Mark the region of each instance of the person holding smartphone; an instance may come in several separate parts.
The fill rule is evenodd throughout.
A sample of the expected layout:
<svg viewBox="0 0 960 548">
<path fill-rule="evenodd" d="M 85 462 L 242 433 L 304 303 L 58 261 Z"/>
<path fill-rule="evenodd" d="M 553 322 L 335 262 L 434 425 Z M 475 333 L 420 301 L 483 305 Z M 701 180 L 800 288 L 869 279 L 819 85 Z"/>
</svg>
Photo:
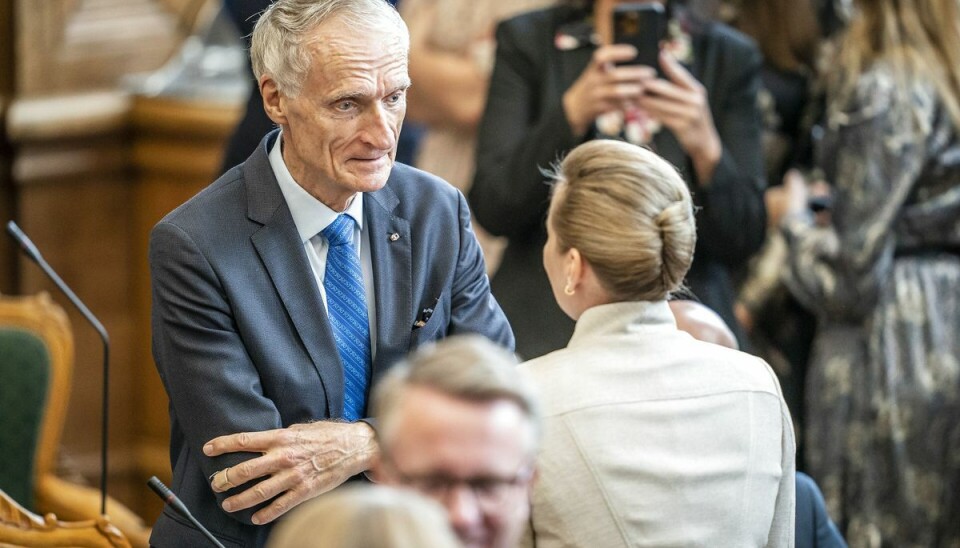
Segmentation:
<svg viewBox="0 0 960 548">
<path fill-rule="evenodd" d="M 553 8 L 520 15 L 497 26 L 498 49 L 487 102 L 479 130 L 477 170 L 468 199 L 478 221 L 488 231 L 508 238 L 509 244 L 492 284 L 517 336 L 517 351 L 529 359 L 563 347 L 573 332 L 573 324 L 554 303 L 539 255 L 546 237 L 544 222 L 549 191 L 541 172 L 576 145 L 595 138 L 616 138 L 651 148 L 677 167 L 691 190 L 698 210 L 698 240 L 695 260 L 686 281 L 691 291 L 739 332 L 732 310 L 734 295 L 732 276 L 761 245 L 765 228 L 762 129 L 755 98 L 760 85 L 761 54 L 751 41 L 723 24 L 695 19 L 677 2 L 646 2 L 662 7 L 662 18 L 637 16 L 633 44 L 615 43 L 615 12 L 644 9 L 619 0 L 566 1 Z M 657 34 L 652 58 L 643 59 L 650 33 Z"/>
</svg>

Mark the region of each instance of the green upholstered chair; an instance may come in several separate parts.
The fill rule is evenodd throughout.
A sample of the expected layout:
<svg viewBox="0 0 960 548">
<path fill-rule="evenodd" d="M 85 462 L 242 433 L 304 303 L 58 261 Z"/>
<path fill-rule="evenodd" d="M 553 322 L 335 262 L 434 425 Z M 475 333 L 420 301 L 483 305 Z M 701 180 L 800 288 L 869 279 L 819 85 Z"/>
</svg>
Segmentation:
<svg viewBox="0 0 960 548">
<path fill-rule="evenodd" d="M 38 511 L 36 493 L 40 475 L 53 472 L 68 400 L 72 374 L 73 340 L 66 314 L 46 293 L 29 297 L 0 297 L 0 488 L 28 510 Z"/>
<path fill-rule="evenodd" d="M 73 337 L 68 319 L 63 309 L 53 302 L 48 294 L 41 293 L 35 296 L 0 296 L 0 489 L 26 510 L 42 515 L 49 514 L 46 519 L 77 521 L 101 519 L 99 490 L 69 482 L 57 476 L 57 457 L 71 390 L 74 353 Z M 147 546 L 149 530 L 138 516 L 116 500 L 108 498 L 107 510 L 110 520 L 129 540 L 133 546 Z"/>
<path fill-rule="evenodd" d="M 33 493 L 35 456 L 41 429 L 50 373 L 50 358 L 43 340 L 35 333 L 20 328 L 0 325 L 0 488 L 28 510 L 35 510 Z"/>
</svg>

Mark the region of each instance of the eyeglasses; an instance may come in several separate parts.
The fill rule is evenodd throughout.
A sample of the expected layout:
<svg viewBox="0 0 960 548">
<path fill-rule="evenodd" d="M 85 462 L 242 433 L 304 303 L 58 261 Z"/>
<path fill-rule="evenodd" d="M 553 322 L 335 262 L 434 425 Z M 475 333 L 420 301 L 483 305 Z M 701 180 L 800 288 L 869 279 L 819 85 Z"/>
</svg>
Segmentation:
<svg viewBox="0 0 960 548">
<path fill-rule="evenodd" d="M 511 494 L 515 493 L 518 487 L 528 484 L 533 475 L 533 464 L 526 464 L 515 474 L 509 477 L 487 476 L 478 476 L 470 478 L 457 478 L 443 474 L 425 474 L 421 475 L 407 474 L 398 469 L 394 462 L 382 454 L 382 459 L 391 469 L 400 482 L 436 500 L 446 501 L 457 488 L 464 487 L 471 491 L 478 503 L 486 507 L 496 506 L 506 501 Z"/>
</svg>

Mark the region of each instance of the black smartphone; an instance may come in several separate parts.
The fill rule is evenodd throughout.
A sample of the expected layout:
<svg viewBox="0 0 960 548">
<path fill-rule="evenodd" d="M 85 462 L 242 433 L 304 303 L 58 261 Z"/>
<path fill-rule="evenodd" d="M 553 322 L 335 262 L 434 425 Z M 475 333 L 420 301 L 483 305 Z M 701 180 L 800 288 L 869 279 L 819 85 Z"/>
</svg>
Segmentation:
<svg viewBox="0 0 960 548">
<path fill-rule="evenodd" d="M 659 59 L 660 44 L 666 35 L 667 25 L 667 18 L 665 10 L 661 4 L 654 2 L 640 3 L 622 4 L 615 6 L 612 12 L 614 43 L 623 43 L 633 45 L 639 51 L 634 59 L 620 64 L 626 65 L 635 64 L 653 67 L 661 74 Z"/>
<path fill-rule="evenodd" d="M 808 208 L 815 213 L 832 210 L 833 206 L 833 201 L 831 196 L 813 196 L 808 199 Z"/>
</svg>

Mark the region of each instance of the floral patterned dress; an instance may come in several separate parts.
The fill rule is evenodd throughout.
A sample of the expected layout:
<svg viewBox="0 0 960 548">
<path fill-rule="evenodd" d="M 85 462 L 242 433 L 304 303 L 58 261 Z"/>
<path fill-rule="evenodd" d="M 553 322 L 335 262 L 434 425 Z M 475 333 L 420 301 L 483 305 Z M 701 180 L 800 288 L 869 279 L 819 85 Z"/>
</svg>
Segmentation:
<svg viewBox="0 0 960 548">
<path fill-rule="evenodd" d="M 807 380 L 807 468 L 821 485 L 830 509 L 852 546 L 960 546 L 960 136 L 929 82 L 912 81 L 908 93 L 898 93 L 890 68 L 879 65 L 862 76 L 854 93 L 830 100 L 821 152 L 823 168 L 835 191 L 832 227 L 815 229 L 805 218 L 786 219 L 783 229 L 791 253 L 786 282 L 798 298 L 818 314 L 819 327 Z"/>
</svg>

